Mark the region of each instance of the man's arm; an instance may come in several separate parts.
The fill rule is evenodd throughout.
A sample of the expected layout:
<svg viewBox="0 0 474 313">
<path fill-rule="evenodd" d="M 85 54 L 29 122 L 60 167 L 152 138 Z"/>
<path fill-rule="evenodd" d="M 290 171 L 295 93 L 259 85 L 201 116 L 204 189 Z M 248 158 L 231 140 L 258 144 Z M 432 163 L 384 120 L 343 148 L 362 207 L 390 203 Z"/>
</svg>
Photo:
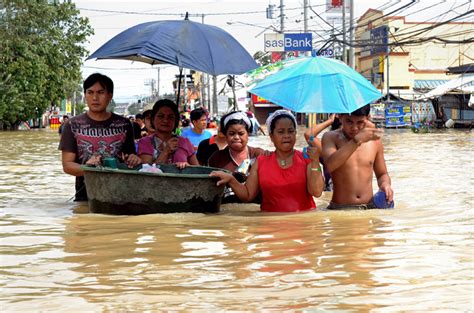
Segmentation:
<svg viewBox="0 0 474 313">
<path fill-rule="evenodd" d="M 376 176 L 379 189 L 385 192 L 388 203 L 389 202 L 393 201 L 393 191 L 391 187 L 391 180 L 387 170 L 385 161 L 384 156 L 383 145 L 380 139 L 377 143 L 377 152 L 374 163 L 374 172 Z"/>
<path fill-rule="evenodd" d="M 241 183 L 232 175 L 228 173 L 221 171 L 213 171 L 209 176 L 213 177 L 217 177 L 220 179 L 217 183 L 217 187 L 222 184 L 227 184 L 231 187 L 233 191 L 241 201 L 245 202 L 249 202 L 253 200 L 257 195 L 259 191 L 258 174 L 258 162 L 255 162 L 252 166 L 250 173 L 245 183 Z"/>
<path fill-rule="evenodd" d="M 72 127 L 70 121 L 64 124 L 60 140 L 59 148 L 61 152 L 63 171 L 68 174 L 75 176 L 82 176 L 85 174 L 81 168 L 81 164 L 76 162 L 77 151 L 77 147 L 76 140 L 72 131 Z"/>
<path fill-rule="evenodd" d="M 350 140 L 349 142 L 339 149 L 337 149 L 335 141 L 337 134 L 336 132 L 328 132 L 323 135 L 322 142 L 322 148 L 323 146 L 322 154 L 325 166 L 327 170 L 331 173 L 335 171 L 345 163 L 360 144 L 354 140 Z"/>
<path fill-rule="evenodd" d="M 324 180 L 322 175 L 322 171 L 320 166 L 319 157 L 321 149 L 321 144 L 317 145 L 315 144 L 316 138 L 314 138 L 312 144 L 310 141 L 307 153 L 312 162 L 307 165 L 307 171 L 306 175 L 307 179 L 307 190 L 311 195 L 316 197 L 320 197 L 324 188 Z"/>
<path fill-rule="evenodd" d="M 331 114 L 327 120 L 321 123 L 316 124 L 311 127 L 311 129 L 306 129 L 304 133 L 305 140 L 308 141 L 311 136 L 317 137 L 318 134 L 322 131 L 328 127 L 333 123 L 335 118 L 335 114 Z"/>
<path fill-rule="evenodd" d="M 75 176 L 83 176 L 85 172 L 81 169 L 80 164 L 75 161 L 76 159 L 76 154 L 72 152 L 62 151 L 62 161 L 63 171 L 68 174 Z"/>
</svg>

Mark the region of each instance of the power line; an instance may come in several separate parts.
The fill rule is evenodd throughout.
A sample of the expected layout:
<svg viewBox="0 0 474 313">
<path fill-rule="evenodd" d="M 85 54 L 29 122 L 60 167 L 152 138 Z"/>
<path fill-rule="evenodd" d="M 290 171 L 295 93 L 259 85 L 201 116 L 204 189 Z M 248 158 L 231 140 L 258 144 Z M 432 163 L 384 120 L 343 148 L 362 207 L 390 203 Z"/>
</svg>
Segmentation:
<svg viewBox="0 0 474 313">
<path fill-rule="evenodd" d="M 436 42 L 437 41 L 448 44 L 456 44 L 469 43 L 473 42 L 472 38 L 461 40 L 450 40 L 445 38 L 450 37 L 445 35 L 441 36 L 432 36 L 421 38 L 413 38 L 427 32 L 428 32 L 436 28 L 449 23 L 455 20 L 461 19 L 462 17 L 470 15 L 474 11 L 472 10 L 463 13 L 458 15 L 446 21 L 434 24 L 424 28 L 406 32 L 406 30 L 415 27 L 419 26 L 420 24 L 415 25 L 408 28 L 404 29 L 402 33 L 397 33 L 397 38 L 403 37 L 407 37 L 405 38 L 393 43 L 390 43 L 387 45 L 392 46 L 411 45 L 418 44 L 430 41 Z M 368 45 L 366 40 L 361 40 L 359 41 L 349 42 L 345 42 L 347 45 L 360 48 Z M 342 43 L 343 41 L 334 36 L 334 38 L 330 41 L 333 41 Z M 433 18 L 437 18 L 446 15 L 449 11 L 441 14 Z M 380 46 L 382 45 L 373 44 L 373 46 Z M 457 7 L 466 5 L 464 3 Z M 362 25 L 368 25 L 367 23 Z M 466 33 L 470 33 L 468 30 Z M 463 30 L 462 34 L 465 32 Z"/>
<path fill-rule="evenodd" d="M 425 28 L 419 29 L 421 30 L 416 30 L 408 32 L 396 34 L 399 36 L 405 36 L 410 35 L 410 37 L 416 36 L 423 33 L 449 23 L 458 19 L 462 17 L 473 13 L 474 11 L 473 9 L 462 14 L 452 18 L 446 21 L 434 24 Z"/>
<path fill-rule="evenodd" d="M 140 15 L 163 16 L 180 16 L 184 17 L 187 13 L 167 13 L 163 12 L 159 13 L 152 12 L 136 11 L 129 11 L 107 10 L 103 9 L 85 8 L 77 8 L 82 11 L 87 11 L 107 13 L 121 14 L 130 15 Z M 203 13 L 195 14 L 191 13 L 187 14 L 191 17 L 194 16 L 202 17 L 201 16 L 211 16 L 234 15 L 241 15 L 256 14 L 267 13 L 263 9 L 262 11 L 252 11 L 230 12 L 208 13 Z M 295 7 L 291 8 L 285 8 L 286 11 L 297 10 L 301 10 L 302 7 Z"/>
<path fill-rule="evenodd" d="M 86 66 L 82 66 L 82 68 L 87 69 L 109 70 L 116 71 L 114 70 L 125 71 L 146 70 L 156 70 L 158 67 L 137 68 L 115 68 L 117 67 L 112 68 L 104 67 Z M 176 66 L 166 65 L 160 65 L 160 68 L 169 68 L 174 67 Z"/>
</svg>

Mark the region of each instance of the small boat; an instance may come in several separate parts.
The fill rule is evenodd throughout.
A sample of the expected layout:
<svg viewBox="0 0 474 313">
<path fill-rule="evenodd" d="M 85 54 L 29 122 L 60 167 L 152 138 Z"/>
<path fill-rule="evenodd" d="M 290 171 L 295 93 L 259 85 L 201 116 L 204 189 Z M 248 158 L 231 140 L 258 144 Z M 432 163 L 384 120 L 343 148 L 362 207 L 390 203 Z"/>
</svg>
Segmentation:
<svg viewBox="0 0 474 313">
<path fill-rule="evenodd" d="M 136 215 L 160 213 L 178 213 L 182 212 L 203 213 L 219 213 L 225 186 L 216 186 L 217 178 L 208 176 L 213 171 L 222 169 L 200 166 L 188 166 L 183 169 L 178 168 L 172 164 L 160 164 L 159 168 L 163 173 L 140 172 L 141 166 L 130 170 L 125 164 L 118 163 L 118 168 L 82 166 L 84 173 L 90 211 L 96 213 L 123 215 Z"/>
</svg>

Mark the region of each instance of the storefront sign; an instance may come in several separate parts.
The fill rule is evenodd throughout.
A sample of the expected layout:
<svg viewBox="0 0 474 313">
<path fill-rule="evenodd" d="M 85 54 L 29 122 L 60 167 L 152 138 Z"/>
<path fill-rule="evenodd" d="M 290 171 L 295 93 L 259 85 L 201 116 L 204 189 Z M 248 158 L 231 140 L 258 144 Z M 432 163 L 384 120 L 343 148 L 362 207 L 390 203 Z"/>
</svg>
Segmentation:
<svg viewBox="0 0 474 313">
<path fill-rule="evenodd" d="M 382 26 L 375 28 L 370 31 L 371 47 L 371 54 L 386 53 L 388 53 L 388 26 Z"/>
<path fill-rule="evenodd" d="M 266 52 L 272 52 L 295 51 L 312 51 L 312 33 L 294 33 L 280 34 L 274 33 L 272 34 L 265 34 L 264 44 L 264 48 Z"/>
<path fill-rule="evenodd" d="M 270 102 L 261 97 L 258 96 L 254 94 L 251 95 L 252 103 L 255 104 L 269 104 Z"/>
<path fill-rule="evenodd" d="M 395 103 L 391 104 L 387 104 L 385 110 L 385 127 L 402 127 L 411 125 L 411 120 L 412 114 L 411 107 L 410 103 Z"/>
</svg>

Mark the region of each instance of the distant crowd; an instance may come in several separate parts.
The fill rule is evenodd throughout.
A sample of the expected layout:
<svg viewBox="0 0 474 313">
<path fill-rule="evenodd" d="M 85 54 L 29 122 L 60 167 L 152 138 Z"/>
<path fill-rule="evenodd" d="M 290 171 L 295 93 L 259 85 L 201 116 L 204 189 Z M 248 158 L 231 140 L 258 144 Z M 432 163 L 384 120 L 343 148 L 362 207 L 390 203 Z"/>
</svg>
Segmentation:
<svg viewBox="0 0 474 313">
<path fill-rule="evenodd" d="M 62 161 L 64 172 L 76 176 L 76 201 L 88 200 L 81 165 L 101 166 L 104 158 L 113 157 L 133 168 L 146 164 L 173 164 L 181 169 L 187 166 L 208 166 L 216 168 L 210 175 L 218 178 L 217 184 L 226 184 L 223 202 L 253 202 L 260 203 L 262 211 L 292 212 L 310 210 L 316 207 L 313 197 L 318 197 L 333 186 L 333 197 L 328 209 L 366 209 L 393 206 L 393 193 L 383 154 L 383 146 L 380 139 L 383 131 L 369 122 L 370 105 L 349 114 L 332 115 L 329 120 L 305 131 L 304 135 L 308 145 L 303 152 L 296 150 L 297 120 L 289 110 L 277 110 L 266 119 L 266 130 L 274 146 L 275 151 L 268 151 L 261 148 L 248 146 L 249 135 L 266 134 L 252 112 L 232 111 L 220 117 L 211 117 L 203 107 L 180 113 L 174 101 L 164 99 L 157 101 L 151 109 L 129 118 L 105 111 L 113 96 L 113 82 L 109 77 L 96 73 L 89 76 L 83 84 L 85 98 L 89 109 L 86 113 L 67 119 L 60 127 L 61 138 L 59 148 L 62 152 Z M 380 193 L 372 194 L 372 179 L 375 173 Z M 332 125 L 332 129 L 324 134 L 321 142 L 318 136 L 323 130 Z M 214 136 L 209 128 L 216 129 Z"/>
</svg>

